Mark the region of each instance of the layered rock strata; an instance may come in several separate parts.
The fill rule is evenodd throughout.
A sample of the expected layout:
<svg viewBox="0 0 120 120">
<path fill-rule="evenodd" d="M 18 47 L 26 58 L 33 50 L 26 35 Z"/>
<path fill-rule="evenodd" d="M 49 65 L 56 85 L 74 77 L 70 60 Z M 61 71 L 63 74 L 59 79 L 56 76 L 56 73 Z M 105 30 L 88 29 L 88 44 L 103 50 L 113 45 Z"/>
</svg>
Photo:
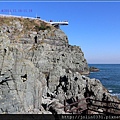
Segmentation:
<svg viewBox="0 0 120 120">
<path fill-rule="evenodd" d="M 65 114 L 64 109 L 57 109 L 62 106 L 63 106 L 65 98 L 67 100 L 67 104 L 74 102 L 78 97 L 78 99 L 85 98 L 87 93 L 92 97 L 99 100 L 106 99 L 106 98 L 112 101 L 120 101 L 116 98 L 112 97 L 108 91 L 103 87 L 99 80 L 87 78 L 82 74 L 89 74 L 89 68 L 86 59 L 84 58 L 84 54 L 80 48 L 81 47 L 69 45 L 68 41 L 68 37 L 59 29 L 57 29 L 49 24 L 39 20 L 34 20 L 22 18 L 4 17 L 0 17 L 0 105 L 1 103 L 0 109 L 0 113 L 8 113 L 6 114 L 20 113 L 18 114 L 24 113 L 47 114 L 51 114 L 55 112 L 59 114 Z"/>
</svg>

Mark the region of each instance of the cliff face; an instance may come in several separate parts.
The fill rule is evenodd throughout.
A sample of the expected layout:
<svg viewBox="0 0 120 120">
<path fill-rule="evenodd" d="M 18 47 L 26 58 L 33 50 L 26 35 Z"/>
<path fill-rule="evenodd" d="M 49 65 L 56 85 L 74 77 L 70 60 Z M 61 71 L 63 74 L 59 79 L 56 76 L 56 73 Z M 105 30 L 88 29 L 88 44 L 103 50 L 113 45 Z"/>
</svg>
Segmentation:
<svg viewBox="0 0 120 120">
<path fill-rule="evenodd" d="M 93 92 L 92 96 L 97 99 L 102 99 L 104 94 L 111 100 L 116 101 L 107 91 L 98 80 L 95 79 L 91 80 L 87 77 L 83 77 L 82 74 L 89 74 L 89 69 L 86 60 L 82 51 L 78 46 L 73 46 L 69 45 L 67 36 L 59 29 L 57 29 L 49 24 L 39 20 L 35 20 L 19 18 L 5 17 L 0 17 L 0 103 L 1 105 L 0 109 L 0 113 L 50 113 L 49 107 L 44 107 L 44 105 L 49 106 L 53 101 L 62 106 L 64 99 L 70 100 L 71 99 L 76 99 L 77 96 L 80 99 L 86 97 L 86 81 L 88 80 L 89 85 L 88 88 L 89 92 Z M 57 112 L 61 114 L 61 111 Z"/>
</svg>

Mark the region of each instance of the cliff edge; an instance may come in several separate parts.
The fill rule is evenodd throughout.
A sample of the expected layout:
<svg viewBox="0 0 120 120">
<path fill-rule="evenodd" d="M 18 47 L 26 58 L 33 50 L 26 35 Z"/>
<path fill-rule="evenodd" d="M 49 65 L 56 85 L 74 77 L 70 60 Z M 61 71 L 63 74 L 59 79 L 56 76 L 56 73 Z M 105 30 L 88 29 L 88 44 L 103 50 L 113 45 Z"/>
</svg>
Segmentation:
<svg viewBox="0 0 120 120">
<path fill-rule="evenodd" d="M 72 102 L 77 98 L 81 99 L 86 97 L 86 93 L 87 93 L 94 98 L 100 100 L 107 99 L 113 101 L 119 101 L 118 99 L 110 95 L 110 94 L 102 85 L 99 80 L 93 79 L 83 76 L 85 74 L 89 74 L 89 68 L 86 60 L 82 51 L 80 47 L 76 46 L 69 45 L 68 38 L 64 32 L 43 21 L 37 19 L 33 20 L 28 18 L 3 17 L 2 17 L 1 15 L 0 20 L 0 105 L 1 103 L 0 109 L 0 113 L 4 113 L 8 114 L 12 113 L 23 113 L 48 114 L 52 114 L 51 106 L 57 113 L 66 113 L 62 110 L 59 110 L 54 107 L 55 103 L 59 106 L 63 105 L 65 99 Z M 87 91 L 86 89 L 86 85 L 88 82 Z"/>
</svg>

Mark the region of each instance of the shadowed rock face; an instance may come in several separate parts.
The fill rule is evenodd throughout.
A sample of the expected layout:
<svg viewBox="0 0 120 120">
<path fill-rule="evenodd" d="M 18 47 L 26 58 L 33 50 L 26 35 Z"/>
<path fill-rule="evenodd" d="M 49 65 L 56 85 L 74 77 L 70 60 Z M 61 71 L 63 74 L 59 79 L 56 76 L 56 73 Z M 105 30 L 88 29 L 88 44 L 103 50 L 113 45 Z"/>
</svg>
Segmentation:
<svg viewBox="0 0 120 120">
<path fill-rule="evenodd" d="M 117 99 L 114 99 L 102 85 L 98 80 L 82 76 L 82 74 L 89 74 L 89 69 L 86 60 L 82 51 L 78 46 L 69 45 L 67 36 L 59 29 L 57 29 L 50 25 L 46 23 L 39 21 L 33 21 L 28 19 L 18 18 L 20 19 L 14 18 L 15 19 L 9 18 L 4 18 L 4 21 L 1 17 L 2 24 L 0 21 L 0 76 L 0 113 L 38 113 L 36 114 L 46 113 L 50 114 L 49 109 L 52 113 L 51 109 L 59 113 L 65 113 L 61 111 L 54 107 L 56 103 L 59 107 L 63 104 L 63 100 L 66 99 L 69 101 L 73 98 L 75 100 L 77 96 L 80 99 L 86 97 L 86 92 L 89 92 L 89 95 L 97 99 L 103 100 L 103 95 L 104 94 L 109 97 L 110 100 L 117 101 Z M 86 91 L 86 80 L 89 84 L 87 87 L 88 91 Z M 44 29 L 41 30 L 41 24 L 44 25 Z M 30 21 L 30 27 L 28 24 Z M 38 26 L 36 30 L 36 25 Z"/>
</svg>

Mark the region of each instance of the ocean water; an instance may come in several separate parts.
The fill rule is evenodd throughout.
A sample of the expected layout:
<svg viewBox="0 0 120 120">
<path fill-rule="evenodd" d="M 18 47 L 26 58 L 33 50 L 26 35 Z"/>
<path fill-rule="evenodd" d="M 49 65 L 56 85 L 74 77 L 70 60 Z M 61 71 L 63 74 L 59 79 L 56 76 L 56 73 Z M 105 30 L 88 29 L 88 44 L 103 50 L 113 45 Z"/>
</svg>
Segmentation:
<svg viewBox="0 0 120 120">
<path fill-rule="evenodd" d="M 92 66 L 97 68 L 101 70 L 97 72 L 91 72 L 89 77 L 91 78 L 95 78 L 100 80 L 102 84 L 106 87 L 113 96 L 118 96 L 120 99 L 120 64 L 89 64 L 89 66 Z"/>
</svg>

